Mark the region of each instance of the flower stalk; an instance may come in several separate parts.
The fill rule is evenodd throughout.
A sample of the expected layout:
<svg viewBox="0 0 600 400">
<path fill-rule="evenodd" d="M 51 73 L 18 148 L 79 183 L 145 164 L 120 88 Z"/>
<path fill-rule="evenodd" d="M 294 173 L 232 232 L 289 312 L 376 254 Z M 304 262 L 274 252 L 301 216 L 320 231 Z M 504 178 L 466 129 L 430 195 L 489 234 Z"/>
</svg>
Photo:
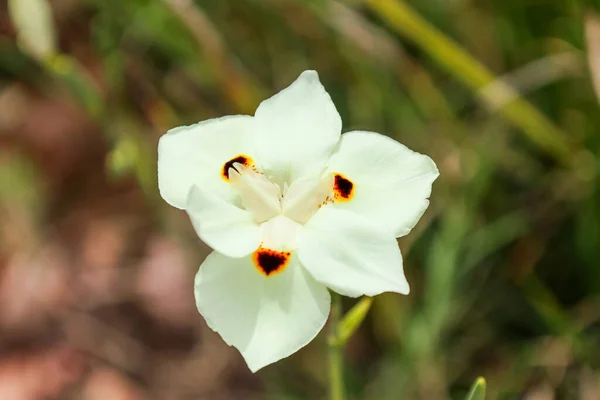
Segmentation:
<svg viewBox="0 0 600 400">
<path fill-rule="evenodd" d="M 328 339 L 329 352 L 330 400 L 345 400 L 345 387 L 343 377 L 343 350 L 345 345 L 362 323 L 369 311 L 373 300 L 371 297 L 364 297 L 359 301 L 342 317 L 341 296 L 336 293 L 332 293 L 332 307 L 330 324 L 330 331 Z"/>
<path fill-rule="evenodd" d="M 328 340 L 329 379 L 329 400 L 346 400 L 343 372 L 343 345 L 339 339 L 338 330 L 338 325 L 341 319 L 341 314 L 342 310 L 341 303 L 341 295 L 332 292 L 332 304 L 330 326 L 330 330 Z"/>
</svg>

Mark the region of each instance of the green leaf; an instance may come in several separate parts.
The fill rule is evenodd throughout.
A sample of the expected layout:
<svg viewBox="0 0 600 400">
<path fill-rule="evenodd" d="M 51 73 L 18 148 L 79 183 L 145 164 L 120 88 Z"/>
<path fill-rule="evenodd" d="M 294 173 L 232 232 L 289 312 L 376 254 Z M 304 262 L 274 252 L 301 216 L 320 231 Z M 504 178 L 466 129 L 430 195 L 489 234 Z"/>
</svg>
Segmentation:
<svg viewBox="0 0 600 400">
<path fill-rule="evenodd" d="M 600 14 L 590 10 L 585 17 L 585 30 L 587 45 L 587 50 L 589 69 L 591 76 L 594 90 L 599 101 L 600 101 Z"/>
<path fill-rule="evenodd" d="M 337 329 L 337 345 L 343 346 L 359 327 L 370 309 L 373 299 L 370 297 L 364 297 L 346 314 L 338 324 Z"/>
<path fill-rule="evenodd" d="M 50 56 L 45 59 L 43 64 L 47 71 L 64 84 L 67 89 L 74 95 L 92 118 L 97 119 L 102 115 L 102 110 L 105 105 L 88 72 L 75 58 L 65 55 L 59 54 L 54 56 Z"/>
<path fill-rule="evenodd" d="M 18 43 L 22 50 L 40 62 L 56 54 L 57 50 L 56 32 L 51 8 L 47 0 L 9 0 L 8 3 L 10 17 L 17 31 Z"/>
<path fill-rule="evenodd" d="M 481 377 L 479 377 L 473 384 L 469 393 L 465 400 L 485 400 L 486 388 L 486 383 L 485 378 Z"/>
</svg>

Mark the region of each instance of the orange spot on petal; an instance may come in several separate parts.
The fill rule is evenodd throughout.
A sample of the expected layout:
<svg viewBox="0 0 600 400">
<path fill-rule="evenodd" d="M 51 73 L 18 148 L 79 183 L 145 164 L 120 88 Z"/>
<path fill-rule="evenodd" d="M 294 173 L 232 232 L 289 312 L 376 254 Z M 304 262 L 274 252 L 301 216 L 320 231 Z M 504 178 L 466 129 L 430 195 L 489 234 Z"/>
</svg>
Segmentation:
<svg viewBox="0 0 600 400">
<path fill-rule="evenodd" d="M 354 183 L 350 180 L 344 176 L 336 172 L 334 179 L 334 201 L 347 201 L 351 200 L 354 195 L 355 187 Z"/>
<path fill-rule="evenodd" d="M 291 252 L 283 252 L 267 249 L 261 247 L 253 253 L 252 259 L 258 271 L 267 277 L 275 275 L 283 271 L 287 266 L 291 257 Z"/>
<path fill-rule="evenodd" d="M 221 175 L 224 180 L 229 181 L 229 169 L 234 168 L 235 170 L 234 164 L 239 163 L 247 167 L 251 165 L 254 169 L 254 162 L 251 157 L 241 154 L 231 159 L 225 163 L 222 168 Z"/>
</svg>

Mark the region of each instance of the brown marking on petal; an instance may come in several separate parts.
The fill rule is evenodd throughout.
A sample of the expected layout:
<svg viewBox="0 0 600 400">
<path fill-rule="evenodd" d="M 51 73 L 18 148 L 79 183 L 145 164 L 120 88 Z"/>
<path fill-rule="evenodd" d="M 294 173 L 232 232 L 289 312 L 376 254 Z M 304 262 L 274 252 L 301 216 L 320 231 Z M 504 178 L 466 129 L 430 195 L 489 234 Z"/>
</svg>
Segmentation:
<svg viewBox="0 0 600 400">
<path fill-rule="evenodd" d="M 335 173 L 334 182 L 334 201 L 347 201 L 351 200 L 354 195 L 354 183 L 350 180 L 344 176 L 338 173 Z"/>
<path fill-rule="evenodd" d="M 291 256 L 291 252 L 283 252 L 267 249 L 261 247 L 253 253 L 252 259 L 258 271 L 267 277 L 275 275 L 283 271 L 289 263 Z"/>
<path fill-rule="evenodd" d="M 229 182 L 229 169 L 234 168 L 235 170 L 234 164 L 239 163 L 247 167 L 251 165 L 254 169 L 254 163 L 251 157 L 242 154 L 235 157 L 231 159 L 224 164 L 222 168 L 221 174 L 223 179 Z"/>
<path fill-rule="evenodd" d="M 334 200 L 338 197 L 334 189 L 334 193 L 332 196 L 328 196 L 317 206 L 319 209 L 323 207 L 334 202 Z"/>
</svg>

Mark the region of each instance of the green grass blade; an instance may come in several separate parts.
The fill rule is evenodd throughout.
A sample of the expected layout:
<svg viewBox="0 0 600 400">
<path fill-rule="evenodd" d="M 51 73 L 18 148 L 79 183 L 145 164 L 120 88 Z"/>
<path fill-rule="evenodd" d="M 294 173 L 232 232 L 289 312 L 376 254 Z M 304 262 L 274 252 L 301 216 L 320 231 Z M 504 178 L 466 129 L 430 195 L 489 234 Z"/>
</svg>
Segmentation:
<svg viewBox="0 0 600 400">
<path fill-rule="evenodd" d="M 479 377 L 474 383 L 471 388 L 468 395 L 465 400 L 483 400 L 485 399 L 486 391 L 486 382 L 484 378 L 483 377 Z"/>
<path fill-rule="evenodd" d="M 564 164 L 570 164 L 572 153 L 571 145 L 566 139 L 566 134 L 531 104 L 523 98 L 510 86 L 499 81 L 485 66 L 475 59 L 457 43 L 438 30 L 401 0 L 366 0 L 367 5 L 386 22 L 394 30 L 420 47 L 432 58 L 477 94 L 486 104 L 499 111 L 502 115 L 522 130 L 532 142 Z M 492 84 L 495 90 L 489 90 Z"/>
</svg>

